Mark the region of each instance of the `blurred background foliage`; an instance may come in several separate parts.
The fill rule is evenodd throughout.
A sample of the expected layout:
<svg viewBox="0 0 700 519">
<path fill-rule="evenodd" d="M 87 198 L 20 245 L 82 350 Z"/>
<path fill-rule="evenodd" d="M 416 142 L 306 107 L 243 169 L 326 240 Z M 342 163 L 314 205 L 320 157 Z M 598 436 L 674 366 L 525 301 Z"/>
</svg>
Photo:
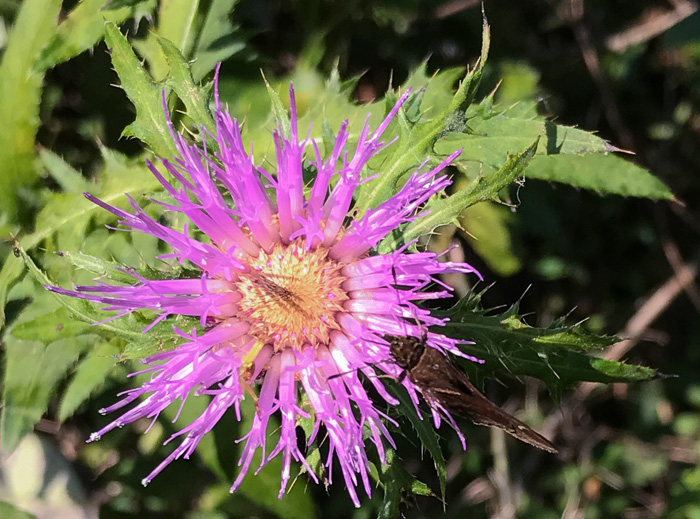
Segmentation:
<svg viewBox="0 0 700 519">
<path fill-rule="evenodd" d="M 130 426 L 88 446 L 83 441 L 105 421 L 97 412 L 125 388 L 126 367 L 110 357 L 121 345 L 95 339 L 56 345 L 92 362 L 67 383 L 50 350 L 44 352 L 38 387 L 50 410 L 28 418 L 36 430 L 2 466 L 0 516 L 69 517 L 222 519 L 228 517 L 372 517 L 379 513 L 409 517 L 528 517 L 605 518 L 700 517 L 700 293 L 697 285 L 700 183 L 700 17 L 696 2 L 685 0 L 487 0 L 484 7 L 492 28 L 491 51 L 479 99 L 497 87 L 497 103 L 536 102 L 537 112 L 559 123 L 591 131 L 634 155 L 628 159 L 656 174 L 675 193 L 676 202 L 614 196 L 533 179 L 509 193 L 512 206 L 482 203 L 462 213 L 461 223 L 468 232 L 454 231 L 468 257 L 494 285 L 483 295 L 485 307 L 518 301 L 529 325 L 546 326 L 563 313 L 595 333 L 617 334 L 626 340 L 606 351 L 605 356 L 647 366 L 676 376 L 633 385 L 577 386 L 552 404 L 534 381 L 487 383 L 487 395 L 534 423 L 562 449 L 558 457 L 548 456 L 485 428 L 465 427 L 470 446 L 465 454 L 449 432 L 442 438 L 447 460 L 446 506 L 437 496 L 407 497 L 395 511 L 379 492 L 356 511 L 339 483 L 328 487 L 309 485 L 302 474 L 284 500 L 269 499 L 279 483 L 279 464 L 272 463 L 232 497 L 221 480 L 231 480 L 236 462 L 233 441 L 246 427 L 230 420 L 220 424 L 198 459 L 178 463 L 144 489 L 139 481 L 170 449 L 159 444 L 173 429 L 167 420 L 157 422 L 148 436 Z M 77 250 L 72 243 L 85 230 L 73 226 L 49 237 L 32 234 L 51 213 L 38 216 L 51 193 L 83 191 L 99 176 L 106 194 L 121 194 L 142 165 L 143 143 L 120 136 L 136 114 L 119 83 L 104 41 L 104 19 L 121 25 L 155 80 L 165 80 L 168 69 L 155 34 L 174 42 L 193 63 L 193 80 L 202 81 L 217 61 L 221 61 L 221 96 L 253 132 L 268 115 L 269 100 L 260 80 L 260 69 L 274 85 L 293 79 L 302 113 L 316 107 L 327 78 L 335 74 L 349 86 L 345 98 L 363 104 L 382 97 L 390 84 L 399 85 L 423 65 L 426 74 L 474 63 L 480 50 L 482 25 L 480 2 L 469 0 L 282 1 L 262 0 L 85 0 L 81 3 L 53 0 L 0 1 L 0 46 L 4 55 L 0 77 L 0 101 L 0 173 L 1 234 L 25 234 L 48 250 Z M 101 230 L 107 216 L 94 212 L 82 251 L 132 264 L 158 252 L 154 243 Z M 407 433 L 398 446 L 403 468 L 439 493 L 437 477 L 416 439 Z M 9 324 L 24 309 L 27 280 L 15 286 L 5 313 Z M 66 265 L 45 255 L 42 267 L 64 286 L 77 280 L 62 271 Z M 6 385 L 37 367 L 9 364 Z M 34 316 L 56 309 L 47 301 L 33 301 Z M 91 211 L 69 196 L 51 203 L 75 204 L 75 211 Z M 141 184 L 128 189 L 153 190 L 153 181 L 142 175 Z M 1 258 L 11 254 L 10 240 L 0 244 Z M 73 398 L 53 399 L 55 385 Z M 26 341 L 20 347 L 39 348 L 41 343 Z"/>
</svg>

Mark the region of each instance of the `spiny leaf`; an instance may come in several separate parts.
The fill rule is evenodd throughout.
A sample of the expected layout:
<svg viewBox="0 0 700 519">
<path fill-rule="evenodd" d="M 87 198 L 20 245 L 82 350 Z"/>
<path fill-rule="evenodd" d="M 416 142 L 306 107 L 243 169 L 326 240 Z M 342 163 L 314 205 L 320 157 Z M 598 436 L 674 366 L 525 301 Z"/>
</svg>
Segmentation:
<svg viewBox="0 0 700 519">
<path fill-rule="evenodd" d="M 87 200 L 80 194 L 74 193 L 70 194 L 58 193 L 48 198 L 42 210 L 37 217 L 35 225 L 35 232 L 19 239 L 19 248 L 29 252 L 49 238 L 61 232 L 70 233 L 77 238 L 84 239 L 86 226 L 89 225 L 91 217 L 99 213 L 104 213 L 103 209 Z M 125 193 L 145 191 L 151 191 L 160 184 L 142 163 L 136 163 L 107 148 L 101 149 L 105 163 L 101 174 L 102 182 L 94 188 L 100 199 L 107 203 L 114 204 L 121 200 L 125 200 Z M 0 325 L 4 326 L 5 318 L 4 310 L 10 289 L 24 271 L 18 250 L 8 253 L 0 272 Z"/>
<path fill-rule="evenodd" d="M 409 492 L 414 495 L 418 495 L 429 496 L 433 494 L 428 487 L 424 483 L 417 480 L 412 476 L 402 467 L 399 459 L 393 449 L 387 449 L 386 454 L 386 463 L 381 469 L 381 476 L 380 480 L 384 489 L 383 503 L 377 515 L 378 519 L 392 519 L 400 515 L 400 505 L 404 494 Z"/>
<path fill-rule="evenodd" d="M 522 153 L 508 158 L 498 171 L 485 177 L 479 177 L 475 179 L 467 186 L 444 199 L 436 197 L 430 200 L 426 205 L 423 215 L 406 226 L 401 233 L 393 233 L 383 240 L 378 247 L 379 253 L 387 253 L 423 235 L 429 234 L 437 227 L 455 222 L 463 210 L 479 202 L 495 199 L 500 191 L 521 176 L 532 158 L 538 145 L 539 139 Z"/>
<path fill-rule="evenodd" d="M 480 203 L 472 206 L 463 212 L 459 218 L 460 225 L 467 230 L 466 239 L 474 250 L 488 265 L 490 269 L 500 276 L 510 276 L 520 270 L 521 266 L 520 258 L 514 253 L 509 225 L 516 215 L 502 204 L 492 203 Z M 455 189 L 459 190 L 459 180 L 455 185 Z"/>
<path fill-rule="evenodd" d="M 538 136 L 542 137 L 537 153 L 526 170 L 525 177 L 559 182 L 604 193 L 659 199 L 672 199 L 673 195 L 669 188 L 647 171 L 631 162 L 611 153 L 619 150 L 594 134 L 578 129 L 555 124 L 542 118 L 530 119 L 512 116 L 512 109 L 499 113 L 487 103 L 482 103 L 469 118 L 469 131 L 465 133 L 453 133 L 440 140 L 435 147 L 437 153 L 446 155 L 462 147 L 462 151 L 455 163 L 468 175 L 487 173 L 498 168 L 505 154 L 522 148 Z"/>
<path fill-rule="evenodd" d="M 151 77 L 158 82 L 164 80 L 168 73 L 168 64 L 157 41 L 158 36 L 171 42 L 188 60 L 191 56 L 191 50 L 195 40 L 195 36 L 201 23 L 198 13 L 203 2 L 199 0 L 170 0 L 159 2 L 156 27 L 142 40 L 134 40 L 134 46 L 148 63 Z"/>
<path fill-rule="evenodd" d="M 475 68 L 467 74 L 448 105 L 437 113 L 431 120 L 411 125 L 402 124 L 400 119 L 406 117 L 401 111 L 398 116 L 401 133 L 398 144 L 394 148 L 393 155 L 385 160 L 381 168 L 381 173 L 376 179 L 362 184 L 358 195 L 356 205 L 361 215 L 367 209 L 376 207 L 395 194 L 399 179 L 428 158 L 428 164 L 437 164 L 440 153 L 433 149 L 438 139 L 445 135 L 445 130 L 452 124 L 456 115 L 464 114 L 473 101 L 480 83 L 490 44 L 490 28 L 485 23 L 483 28 L 481 57 Z"/>
<path fill-rule="evenodd" d="M 97 334 L 102 334 L 108 340 L 117 337 L 125 341 L 127 345 L 121 356 L 122 359 L 137 359 L 144 358 L 165 349 L 172 349 L 184 340 L 173 332 L 173 325 L 183 330 L 189 330 L 198 328 L 198 319 L 179 315 L 165 321 L 161 321 L 144 333 L 144 329 L 151 325 L 152 321 L 155 316 L 147 317 L 139 313 L 134 313 L 112 320 L 114 313 L 102 310 L 99 305 L 82 299 L 54 293 L 55 298 L 68 310 L 74 319 L 78 319 L 88 324 L 101 323 L 91 329 Z M 15 249 L 33 276 L 41 285 L 50 286 L 56 286 L 36 265 L 16 241 Z"/>
<path fill-rule="evenodd" d="M 150 146 L 157 155 L 166 158 L 176 156 L 176 149 L 168 128 L 163 101 L 163 89 L 154 83 L 150 75 L 141 65 L 127 40 L 113 23 L 106 22 L 105 27 L 105 41 L 111 53 L 113 65 L 120 79 L 122 87 L 136 109 L 136 119 L 124 130 L 123 135 L 132 136 L 138 138 Z"/>
<path fill-rule="evenodd" d="M 272 87 L 264 76 L 263 77 L 266 88 L 271 102 L 272 110 L 275 119 L 283 137 L 289 138 L 291 133 L 291 127 L 290 118 L 277 92 Z"/>
<path fill-rule="evenodd" d="M 120 24 L 132 16 L 134 12 L 134 7 L 113 8 L 105 5 L 105 0 L 83 0 L 74 7 L 68 15 L 61 21 L 51 39 L 38 58 L 35 68 L 39 70 L 46 70 L 66 61 L 93 47 L 104 37 L 104 21 Z"/>
<path fill-rule="evenodd" d="M 203 92 L 201 88 L 195 85 L 190 68 L 179 50 L 168 40 L 161 37 L 156 38 L 163 52 L 170 70 L 170 76 L 166 82 L 175 92 L 185 105 L 188 115 L 197 125 L 202 126 L 214 134 L 216 129 L 212 116 L 209 109 L 207 97 Z"/>
<path fill-rule="evenodd" d="M 20 323 L 12 328 L 12 334 L 15 338 L 26 341 L 36 341 L 44 344 L 48 344 L 63 338 L 69 338 L 89 332 L 92 328 L 89 323 L 74 320 L 67 310 L 63 307 L 49 313 L 44 313 L 31 320 Z"/>
<path fill-rule="evenodd" d="M 492 169 L 498 169 L 505 155 L 530 145 L 535 138 L 541 137 L 538 153 L 549 155 L 583 153 L 607 153 L 616 149 L 604 140 L 591 133 L 579 129 L 563 126 L 541 119 L 533 120 L 506 116 L 506 114 L 491 115 L 474 114 L 469 120 L 469 131 L 465 133 L 453 133 L 446 136 L 436 144 L 436 152 L 446 155 L 459 148 L 463 149 L 458 160 L 462 163 L 484 164 Z"/>
<path fill-rule="evenodd" d="M 39 148 L 39 157 L 48 174 L 58 183 L 65 192 L 74 193 L 82 193 L 89 187 L 89 183 L 82 175 L 55 153 L 45 148 Z"/>
<path fill-rule="evenodd" d="M 583 381 L 607 383 L 649 380 L 657 374 L 653 369 L 600 359 L 585 354 L 593 350 L 599 350 L 617 341 L 614 337 L 593 335 L 584 331 L 580 325 L 567 326 L 560 320 L 545 328 L 535 328 L 526 324 L 518 314 L 518 304 L 514 305 L 501 314 L 489 315 L 480 305 L 481 294 L 472 293 L 449 311 L 437 313 L 441 317 L 446 317 L 450 320 L 440 331 L 446 335 L 474 343 L 459 345 L 463 351 L 486 362 L 477 366 L 472 363 L 460 362 L 477 382 L 486 377 L 497 377 L 504 374 L 532 376 L 544 381 L 555 398 L 559 398 L 563 389 Z"/>
</svg>

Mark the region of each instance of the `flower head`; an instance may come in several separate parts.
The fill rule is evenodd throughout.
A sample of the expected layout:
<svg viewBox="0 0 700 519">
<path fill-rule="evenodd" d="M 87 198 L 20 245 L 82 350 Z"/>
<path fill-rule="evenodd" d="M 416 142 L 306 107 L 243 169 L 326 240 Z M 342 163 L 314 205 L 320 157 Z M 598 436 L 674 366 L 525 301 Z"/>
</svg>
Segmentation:
<svg viewBox="0 0 700 519">
<path fill-rule="evenodd" d="M 357 218 L 349 216 L 364 165 L 387 145 L 380 138 L 409 95 L 407 91 L 373 132 L 365 122 L 353 152 L 346 151 L 349 136 L 347 120 L 339 129 L 333 150 L 324 161 L 314 141 L 299 138 L 294 95 L 290 86 L 290 129 L 286 136 L 281 128 L 273 134 L 277 161 L 274 175 L 256 164 L 243 145 L 239 124 L 221 106 L 216 92 L 216 132 L 201 145 L 192 145 L 170 128 L 180 157 L 161 161 L 168 179 L 150 162 L 149 167 L 172 199 L 164 208 L 184 216 L 188 223 L 180 231 L 152 218 L 130 197 L 131 211 L 120 210 L 88 194 L 90 200 L 117 216 L 123 227 L 157 237 L 171 248 L 169 256 L 198 269 L 199 276 L 181 279 L 147 279 L 130 270 L 134 284 L 123 286 L 100 283 L 68 290 L 48 287 L 56 292 L 101 303 L 121 316 L 144 308 L 158 313 L 154 323 L 173 315 L 197 316 L 201 329 L 188 332 L 174 329 L 184 340 L 181 345 L 143 360 L 151 379 L 102 412 L 111 413 L 132 404 L 121 416 L 92 435 L 94 441 L 109 431 L 142 418 L 155 419 L 165 408 L 191 394 L 212 397 L 203 414 L 173 436 L 183 437 L 178 447 L 143 480 L 145 485 L 174 460 L 189 455 L 226 412 L 233 411 L 240 420 L 240 402 L 249 394 L 257 400 L 251 429 L 244 435 L 239 474 L 230 490 L 235 491 L 250 468 L 256 450 L 263 449 L 261 467 L 276 456 L 282 455 L 281 497 L 290 478 L 292 458 L 307 465 L 295 432 L 300 418 L 311 419 L 314 428 L 305 440 L 310 444 L 321 434 L 327 436 L 328 480 L 332 480 L 332 464 L 337 461 L 353 502 L 359 505 L 356 489 L 360 485 L 370 495 L 369 464 L 364 441 L 371 441 L 384 462 L 385 442 L 394 445 L 386 424 L 392 420 L 378 409 L 361 383 L 360 372 L 382 400 L 394 405 L 398 403 L 386 390 L 378 372 L 399 378 L 402 371 L 391 356 L 387 336 L 409 335 L 424 338 L 427 346 L 461 355 L 455 339 L 424 330 L 444 323 L 416 305 L 417 300 L 447 297 L 451 290 L 423 291 L 440 273 L 476 273 L 468 264 L 440 262 L 433 252 L 408 253 L 405 248 L 386 255 L 372 254 L 377 244 L 390 232 L 418 217 L 422 204 L 451 183 L 442 172 L 458 154 L 453 154 L 432 170 L 414 172 L 394 197 Z M 307 189 L 303 179 L 303 164 L 308 150 L 316 178 Z M 268 449 L 272 416 L 279 416 L 278 443 Z M 406 376 L 401 381 L 417 406 L 419 391 Z M 432 412 L 437 426 L 441 418 Z M 318 479 L 308 465 L 310 477 Z"/>
</svg>

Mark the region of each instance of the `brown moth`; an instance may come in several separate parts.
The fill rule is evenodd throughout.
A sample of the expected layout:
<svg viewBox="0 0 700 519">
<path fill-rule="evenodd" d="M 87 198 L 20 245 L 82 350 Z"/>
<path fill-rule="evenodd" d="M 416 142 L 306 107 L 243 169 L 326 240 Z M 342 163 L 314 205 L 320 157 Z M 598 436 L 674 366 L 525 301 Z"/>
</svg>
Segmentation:
<svg viewBox="0 0 700 519">
<path fill-rule="evenodd" d="M 554 453 L 558 451 L 550 441 L 519 420 L 505 412 L 489 400 L 471 383 L 465 373 L 453 365 L 447 357 L 439 351 L 427 345 L 425 340 L 411 336 L 384 336 L 390 346 L 390 352 L 396 364 L 404 370 L 400 378 L 407 376 L 415 386 L 419 388 L 428 405 L 434 409 L 439 410 L 440 406 L 452 414 L 468 418 L 475 424 L 499 428 L 522 441 L 547 452 Z"/>
</svg>

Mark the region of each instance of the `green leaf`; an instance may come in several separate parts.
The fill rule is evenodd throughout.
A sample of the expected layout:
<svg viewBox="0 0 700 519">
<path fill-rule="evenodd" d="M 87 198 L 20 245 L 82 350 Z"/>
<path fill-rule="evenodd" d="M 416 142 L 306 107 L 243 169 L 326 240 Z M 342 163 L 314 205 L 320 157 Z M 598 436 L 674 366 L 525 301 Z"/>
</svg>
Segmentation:
<svg viewBox="0 0 700 519">
<path fill-rule="evenodd" d="M 461 350 L 486 362 L 480 365 L 459 360 L 477 382 L 486 377 L 497 377 L 503 374 L 532 376 L 545 382 L 553 396 L 558 399 L 563 389 L 584 381 L 605 383 L 642 381 L 652 379 L 656 374 L 654 369 L 601 359 L 585 354 L 593 350 L 599 350 L 613 344 L 617 339 L 613 337 L 592 335 L 584 331 L 580 325 L 567 326 L 559 319 L 546 328 L 535 328 L 526 324 L 518 314 L 518 304 L 513 305 L 502 314 L 490 315 L 480 306 L 481 294 L 472 293 L 449 311 L 436 314 L 451 319 L 440 331 L 451 337 L 474 342 L 460 345 Z"/>
<path fill-rule="evenodd" d="M 377 516 L 380 519 L 392 519 L 400 515 L 400 506 L 404 493 L 409 492 L 415 495 L 429 496 L 433 494 L 425 484 L 417 480 L 407 472 L 403 468 L 393 449 L 387 449 L 386 453 L 387 461 L 386 465 L 382 467 L 381 474 L 381 480 L 384 491 L 383 502 L 381 507 Z"/>
<path fill-rule="evenodd" d="M 197 0 L 170 0 L 165 2 L 161 2 L 159 8 L 157 34 L 161 37 L 170 41 L 185 55 L 189 55 L 193 44 L 196 30 L 195 24 L 200 2 Z"/>
<path fill-rule="evenodd" d="M 285 519 L 307 519 L 315 516 L 314 504 L 309 493 L 305 492 L 305 485 L 297 484 L 290 487 L 281 499 L 271 498 L 279 492 L 282 464 L 281 456 L 277 456 L 271 460 L 255 475 L 251 471 L 247 474 L 239 488 L 238 492 L 244 494 L 247 498 L 278 516 Z M 251 429 L 254 416 L 256 412 L 253 402 L 247 398 L 241 402 L 241 431 L 247 431 Z M 279 424 L 276 429 L 272 418 L 268 427 L 268 431 L 273 431 L 268 434 L 267 441 L 269 445 L 275 445 L 279 437 Z M 259 466 L 261 459 L 261 453 L 258 449 L 252 461 L 251 468 Z"/>
<path fill-rule="evenodd" d="M 306 462 L 313 472 L 323 483 L 327 488 L 328 482 L 325 473 L 325 466 L 322 459 L 320 450 L 317 440 L 308 449 L 306 455 Z M 308 417 L 303 417 L 299 416 L 297 419 L 297 424 L 304 432 L 306 438 L 310 438 L 315 427 L 316 417 L 312 414 Z M 301 397 L 302 400 L 300 406 L 302 408 L 311 408 L 307 396 L 304 392 Z M 302 465 L 298 475 L 306 474 L 308 470 L 305 465 Z"/>
<path fill-rule="evenodd" d="M 204 127 L 214 134 L 217 130 L 208 105 L 208 100 L 201 88 L 195 85 L 190 68 L 180 52 L 171 42 L 161 37 L 156 38 L 163 52 L 170 70 L 170 77 L 165 83 L 172 88 L 185 105 L 189 117 L 198 125 Z"/>
<path fill-rule="evenodd" d="M 89 188 L 89 184 L 83 176 L 59 156 L 53 152 L 45 148 L 39 148 L 39 156 L 43 165 L 47 172 L 61 187 L 65 192 L 72 193 L 81 193 L 85 191 Z"/>
<path fill-rule="evenodd" d="M 74 7 L 68 15 L 62 20 L 48 43 L 39 56 L 34 67 L 39 70 L 45 70 L 70 59 L 93 47 L 104 37 L 104 24 L 105 20 L 118 25 L 133 16 L 134 7 L 124 7 L 115 9 L 105 6 L 105 0 L 83 0 Z"/>
<path fill-rule="evenodd" d="M 264 76 L 263 77 L 264 82 L 271 102 L 271 106 L 275 121 L 280 129 L 282 136 L 288 139 L 291 133 L 291 128 L 290 117 L 281 100 L 279 95 L 276 90 L 272 88 L 272 87 Z"/>
<path fill-rule="evenodd" d="M 82 195 L 58 193 L 52 196 L 47 200 L 35 223 L 35 232 L 20 239 L 16 250 L 8 254 L 0 271 L 0 324 L 4 326 L 5 320 L 4 310 L 10 289 L 24 271 L 23 263 L 20 257 L 20 250 L 32 250 L 47 239 L 60 233 L 71 236 L 77 247 L 84 239 L 86 227 L 89 225 L 91 216 L 104 213 L 103 209 L 85 199 Z M 150 191 L 160 185 L 143 163 L 136 163 L 104 147 L 102 151 L 105 164 L 101 175 L 103 179 L 99 187 L 95 186 L 99 198 L 107 203 L 119 205 L 118 201 L 125 200 L 125 193 Z"/>
<path fill-rule="evenodd" d="M 151 147 L 155 154 L 165 158 L 176 156 L 176 149 L 168 128 L 163 101 L 163 89 L 154 83 L 148 73 L 141 65 L 127 40 L 114 24 L 107 22 L 105 26 L 105 41 L 111 53 L 113 65 L 120 79 L 122 87 L 136 109 L 136 119 L 124 130 L 123 135 L 136 137 Z"/>
<path fill-rule="evenodd" d="M 12 334 L 15 338 L 26 341 L 35 341 L 40 342 L 46 345 L 63 338 L 67 338 L 80 335 L 89 332 L 92 328 L 90 324 L 73 319 L 65 308 L 61 308 L 49 313 L 44 313 L 31 320 L 20 323 L 13 327 Z"/>
<path fill-rule="evenodd" d="M 0 516 L 4 519 L 37 519 L 37 517 L 31 513 L 25 512 L 15 507 L 11 504 L 4 501 L 0 501 Z"/>
<path fill-rule="evenodd" d="M 208 11 L 205 17 L 193 55 L 192 73 L 195 81 L 199 81 L 214 68 L 217 63 L 224 61 L 233 55 L 245 49 L 246 45 L 245 39 L 239 35 L 236 27 L 232 26 L 229 17 L 238 0 L 212 0 Z"/>
<path fill-rule="evenodd" d="M 109 261 L 93 256 L 77 252 L 62 252 L 57 253 L 60 257 L 64 258 L 77 268 L 89 271 L 96 275 L 96 277 L 103 279 L 109 279 L 118 283 L 123 283 L 130 284 L 134 283 L 134 278 L 122 271 L 126 266 L 119 263 Z"/>
<path fill-rule="evenodd" d="M 173 326 L 187 331 L 198 327 L 198 319 L 180 315 L 161 321 L 149 329 L 147 334 L 143 333 L 144 329 L 151 325 L 154 316 L 148 317 L 135 312 L 111 321 L 115 312 L 108 312 L 101 309 L 99 305 L 82 299 L 60 294 L 52 293 L 59 303 L 69 311 L 72 317 L 90 324 L 101 323 L 92 328 L 93 332 L 101 334 L 108 340 L 112 340 L 115 336 L 124 340 L 127 345 L 120 359 L 137 359 L 144 358 L 160 351 L 174 348 L 184 340 L 172 330 Z M 41 271 L 21 247 L 15 242 L 15 249 L 24 262 L 33 276 L 41 285 L 48 286 L 56 285 Z"/>
<path fill-rule="evenodd" d="M 32 69 L 33 64 L 39 53 L 54 32 L 54 28 L 61 6 L 60 0 L 26 0 L 21 6 L 13 27 L 9 35 L 0 66 L 0 118 L 3 127 L 0 133 L 0 205 L 6 218 L 13 221 L 16 217 L 17 195 L 23 186 L 30 186 L 38 177 L 39 173 L 34 163 L 35 155 L 35 138 L 39 123 L 39 106 L 42 92 L 43 74 Z"/>
<path fill-rule="evenodd" d="M 459 164 L 474 163 L 483 164 L 497 170 L 507 154 L 528 146 L 537 138 L 541 137 L 538 153 L 552 155 L 582 153 L 605 153 L 617 150 L 605 141 L 591 133 L 579 129 L 562 126 L 540 119 L 529 119 L 509 117 L 504 113 L 493 116 L 477 115 L 469 119 L 469 133 L 453 133 L 444 137 L 436 146 L 436 151 L 446 155 L 460 148 L 464 148 L 458 160 Z"/>
<path fill-rule="evenodd" d="M 434 197 L 426 205 L 423 215 L 409 224 L 399 233 L 393 233 L 383 240 L 378 247 L 379 253 L 387 253 L 419 237 L 430 233 L 439 226 L 456 222 L 460 214 L 467 208 L 479 202 L 490 200 L 496 198 L 499 192 L 520 177 L 532 158 L 538 145 L 538 139 L 530 147 L 520 154 L 508 158 L 498 171 L 485 177 L 477 177 L 464 188 L 445 198 Z"/>
<path fill-rule="evenodd" d="M 671 200 L 675 198 L 672 192 L 663 182 L 641 167 L 616 155 L 588 154 L 557 156 L 536 156 L 525 172 L 526 178 L 531 178 L 554 181 L 571 185 L 575 187 L 593 190 L 602 194 L 613 194 L 662 200 Z"/>
<path fill-rule="evenodd" d="M 171 42 L 188 59 L 191 55 L 191 50 L 201 22 L 198 12 L 201 7 L 199 0 L 170 0 L 160 2 L 157 18 L 157 27 L 143 40 L 137 40 L 134 44 L 137 49 L 147 60 L 152 78 L 157 81 L 164 80 L 168 72 L 167 62 L 157 42 L 157 37 L 161 37 Z"/>
<path fill-rule="evenodd" d="M 399 405 L 395 408 L 410 421 L 417 434 L 422 446 L 430 453 L 438 476 L 440 487 L 441 496 L 445 497 L 446 479 L 446 463 L 439 444 L 439 437 L 435 429 L 429 419 L 423 417 L 418 414 L 412 401 L 404 388 L 391 379 L 388 379 L 383 382 L 390 394 L 399 400 Z"/>
<path fill-rule="evenodd" d="M 61 422 L 73 415 L 77 408 L 99 387 L 103 384 L 109 371 L 115 366 L 118 361 L 119 348 L 115 344 L 103 343 L 92 348 L 85 357 L 78 365 L 74 375 L 63 393 L 58 411 L 58 418 Z"/>
<path fill-rule="evenodd" d="M 397 119 L 401 132 L 400 138 L 390 158 L 385 159 L 381 165 L 381 174 L 375 179 L 364 183 L 360 188 L 356 204 L 359 214 L 363 214 L 367 209 L 374 208 L 395 194 L 399 179 L 428 158 L 428 165 L 435 165 L 439 162 L 438 155 L 444 155 L 436 147 L 436 142 L 449 131 L 461 131 L 461 126 L 455 126 L 456 121 L 464 120 L 467 109 L 473 101 L 483 73 L 483 67 L 486 61 L 490 44 L 490 30 L 488 24 L 483 25 L 481 57 L 474 70 L 467 74 L 449 103 L 428 121 L 414 123 L 407 119 L 404 110 L 400 110 Z M 414 92 L 412 95 L 420 97 L 422 92 Z M 366 176 L 371 176 L 374 172 L 368 171 Z M 411 107 L 411 102 L 406 102 L 407 107 Z"/>
<path fill-rule="evenodd" d="M 78 358 L 81 353 L 91 346 L 95 337 L 85 337 L 82 341 L 74 337 L 67 340 L 58 340 L 46 346 L 39 342 L 19 341 L 7 336 L 5 343 L 5 370 L 2 413 L 0 426 L 1 450 L 6 454 L 13 451 L 24 435 L 29 432 L 47 410 L 50 399 L 55 395 L 54 390 L 69 368 Z"/>
<path fill-rule="evenodd" d="M 526 177 L 559 182 L 603 193 L 658 199 L 673 199 L 673 194 L 661 181 L 639 166 L 610 153 L 619 150 L 594 134 L 578 129 L 559 125 L 545 120 L 510 117 L 508 111 L 496 115 L 484 114 L 482 108 L 474 117 L 469 119 L 469 132 L 448 135 L 435 144 L 436 153 L 448 154 L 459 148 L 464 148 L 455 163 L 468 174 L 492 171 L 498 168 L 506 154 L 522 148 L 539 136 L 543 136 L 538 149 L 525 173 Z"/>
</svg>

